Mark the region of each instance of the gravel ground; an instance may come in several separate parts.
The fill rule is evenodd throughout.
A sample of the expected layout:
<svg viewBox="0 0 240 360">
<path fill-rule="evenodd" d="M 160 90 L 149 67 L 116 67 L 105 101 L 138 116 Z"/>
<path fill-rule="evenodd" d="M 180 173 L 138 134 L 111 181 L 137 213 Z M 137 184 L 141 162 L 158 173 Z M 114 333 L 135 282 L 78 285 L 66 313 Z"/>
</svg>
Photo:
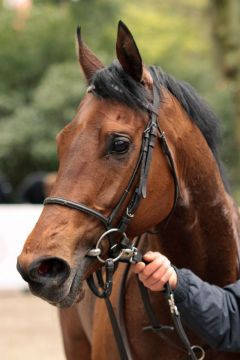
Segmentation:
<svg viewBox="0 0 240 360">
<path fill-rule="evenodd" d="M 6 292 L 0 291 L 0 360 L 65 360 L 59 325 L 56 308 L 33 296 L 29 292 L 11 291 Z"/>
</svg>

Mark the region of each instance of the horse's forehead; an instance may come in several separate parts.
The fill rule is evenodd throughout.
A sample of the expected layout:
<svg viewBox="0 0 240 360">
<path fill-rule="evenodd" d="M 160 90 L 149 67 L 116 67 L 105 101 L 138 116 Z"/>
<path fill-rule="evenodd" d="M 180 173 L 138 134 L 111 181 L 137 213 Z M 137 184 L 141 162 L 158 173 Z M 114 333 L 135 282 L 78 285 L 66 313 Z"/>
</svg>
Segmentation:
<svg viewBox="0 0 240 360">
<path fill-rule="evenodd" d="M 135 121 L 135 119 L 139 117 L 139 114 L 127 106 L 121 103 L 107 99 L 98 98 L 91 94 L 87 94 L 80 105 L 76 120 L 79 124 L 88 123 L 96 121 L 98 122 L 121 122 L 130 124 L 130 123 Z"/>
<path fill-rule="evenodd" d="M 75 118 L 57 135 L 57 141 L 59 145 L 65 144 L 71 142 L 79 137 L 80 134 L 91 134 L 92 138 L 95 133 L 98 138 L 100 131 L 101 133 L 118 132 L 126 132 L 133 137 L 138 133 L 138 130 L 141 131 L 146 121 L 143 115 L 123 104 L 105 99 L 98 98 L 92 94 L 86 94 L 79 107 Z"/>
</svg>

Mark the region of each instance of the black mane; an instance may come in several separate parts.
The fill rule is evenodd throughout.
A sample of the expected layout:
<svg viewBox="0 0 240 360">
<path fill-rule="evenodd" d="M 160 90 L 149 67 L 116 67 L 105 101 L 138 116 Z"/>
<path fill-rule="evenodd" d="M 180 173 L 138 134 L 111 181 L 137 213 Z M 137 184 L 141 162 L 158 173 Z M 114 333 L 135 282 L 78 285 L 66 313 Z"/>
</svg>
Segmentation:
<svg viewBox="0 0 240 360">
<path fill-rule="evenodd" d="M 154 67 L 150 67 L 150 69 L 157 70 L 158 80 L 158 85 L 160 92 L 160 97 L 161 101 L 164 101 L 164 96 L 161 92 L 161 87 L 163 87 L 169 91 L 179 102 L 186 112 L 191 120 L 197 125 L 207 142 L 218 164 L 222 178 L 226 188 L 228 188 L 223 167 L 219 158 L 218 151 L 218 145 L 220 136 L 219 123 L 218 119 L 214 113 L 203 99 L 198 95 L 196 91 L 192 86 L 185 82 L 177 80 L 159 68 Z M 138 83 L 125 73 L 118 62 L 114 62 L 110 66 L 99 71 L 95 74 L 92 81 L 92 85 L 94 85 L 94 92 L 96 96 L 120 102 L 125 104 L 132 108 L 147 111 L 142 104 L 146 104 L 150 100 L 147 92 L 142 84 Z"/>
<path fill-rule="evenodd" d="M 116 61 L 108 67 L 101 70 L 97 72 L 94 76 L 92 80 L 92 85 L 94 85 L 94 93 L 98 96 L 102 98 L 106 98 L 120 102 L 127 105 L 132 108 L 137 109 L 146 110 L 140 105 L 149 101 L 150 101 L 149 96 L 147 92 L 142 84 L 137 82 L 127 74 L 123 70 L 119 63 Z"/>
</svg>

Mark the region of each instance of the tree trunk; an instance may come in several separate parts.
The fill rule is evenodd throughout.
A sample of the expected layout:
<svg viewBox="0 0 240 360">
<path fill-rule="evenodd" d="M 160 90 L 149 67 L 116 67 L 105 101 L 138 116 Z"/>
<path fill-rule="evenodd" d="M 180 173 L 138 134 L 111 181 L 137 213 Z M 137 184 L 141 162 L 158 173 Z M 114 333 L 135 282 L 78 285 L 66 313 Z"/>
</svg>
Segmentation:
<svg viewBox="0 0 240 360">
<path fill-rule="evenodd" d="M 240 0 L 210 0 L 211 10 L 212 31 L 217 57 L 217 62 L 224 77 L 229 80 L 232 88 L 232 101 L 234 112 L 234 131 L 233 135 L 234 149 L 235 165 L 238 170 L 235 174 L 239 174 L 240 164 Z M 239 181 L 240 176 L 237 176 Z"/>
</svg>

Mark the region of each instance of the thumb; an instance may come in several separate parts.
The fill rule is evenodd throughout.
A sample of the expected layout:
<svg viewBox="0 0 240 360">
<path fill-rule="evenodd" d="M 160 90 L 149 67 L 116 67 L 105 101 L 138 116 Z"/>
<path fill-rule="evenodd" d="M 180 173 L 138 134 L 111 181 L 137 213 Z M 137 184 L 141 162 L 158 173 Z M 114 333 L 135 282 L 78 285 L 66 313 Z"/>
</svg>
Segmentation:
<svg viewBox="0 0 240 360">
<path fill-rule="evenodd" d="M 155 258 L 155 253 L 151 251 L 149 251 L 145 254 L 144 254 L 143 258 L 145 261 L 150 262 L 154 260 Z"/>
</svg>

